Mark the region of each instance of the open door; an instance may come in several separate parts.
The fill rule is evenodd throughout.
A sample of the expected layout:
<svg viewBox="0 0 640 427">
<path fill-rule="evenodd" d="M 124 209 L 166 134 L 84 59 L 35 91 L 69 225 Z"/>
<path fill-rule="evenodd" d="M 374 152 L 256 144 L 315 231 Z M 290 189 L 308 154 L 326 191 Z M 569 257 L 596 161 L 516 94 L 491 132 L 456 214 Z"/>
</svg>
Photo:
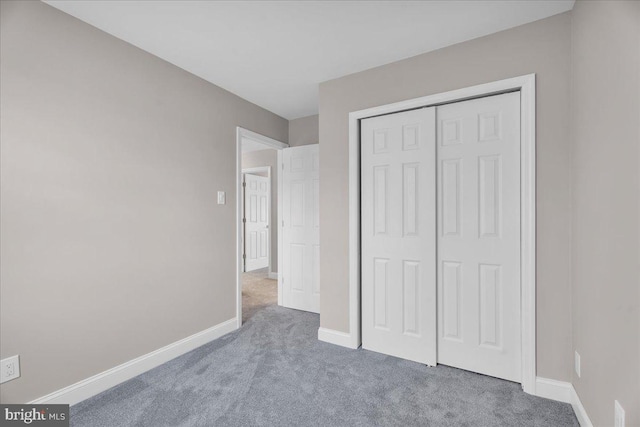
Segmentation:
<svg viewBox="0 0 640 427">
<path fill-rule="evenodd" d="M 282 224 L 282 276 L 283 306 L 296 309 L 319 313 L 320 298 L 319 277 L 319 145 L 316 144 L 283 149 L 283 159 Z"/>
<path fill-rule="evenodd" d="M 244 271 L 246 272 L 269 267 L 270 248 L 269 229 L 270 178 L 246 173 L 248 174 L 243 174 L 244 202 L 244 215 L 243 219 L 244 229 Z"/>
</svg>

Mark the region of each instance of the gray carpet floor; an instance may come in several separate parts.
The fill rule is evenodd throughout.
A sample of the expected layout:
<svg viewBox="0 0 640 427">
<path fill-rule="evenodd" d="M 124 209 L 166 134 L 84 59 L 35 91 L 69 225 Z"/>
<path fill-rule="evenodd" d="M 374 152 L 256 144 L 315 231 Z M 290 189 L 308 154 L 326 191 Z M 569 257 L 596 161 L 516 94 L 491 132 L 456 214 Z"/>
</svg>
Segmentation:
<svg viewBox="0 0 640 427">
<path fill-rule="evenodd" d="M 528 395 L 517 384 L 444 366 L 430 367 L 363 350 L 351 350 L 317 341 L 318 315 L 272 306 L 257 311 L 241 329 L 76 405 L 71 408 L 71 426 L 84 426 L 339 426 L 579 426 L 570 405 Z"/>
<path fill-rule="evenodd" d="M 268 306 L 277 304 L 277 280 L 268 278 L 268 268 L 267 268 L 241 274 L 242 290 L 242 313 L 243 323 L 252 317 L 258 311 Z"/>
</svg>

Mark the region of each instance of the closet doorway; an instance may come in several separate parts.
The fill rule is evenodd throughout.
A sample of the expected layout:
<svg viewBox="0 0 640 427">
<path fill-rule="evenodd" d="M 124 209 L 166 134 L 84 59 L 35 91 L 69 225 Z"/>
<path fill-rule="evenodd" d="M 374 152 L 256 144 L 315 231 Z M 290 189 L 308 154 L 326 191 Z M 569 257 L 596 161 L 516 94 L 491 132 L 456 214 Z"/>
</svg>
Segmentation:
<svg viewBox="0 0 640 427">
<path fill-rule="evenodd" d="M 441 363 L 521 383 L 528 393 L 535 389 L 535 78 L 530 75 L 361 111 L 350 113 L 350 161 L 350 200 L 350 271 L 350 303 L 351 347 L 362 343 L 364 348 L 432 365 Z"/>
<path fill-rule="evenodd" d="M 514 381 L 520 381 L 520 235 L 519 155 L 520 151 L 519 92 L 505 94 L 370 118 L 361 122 L 362 274 L 363 348 L 433 365 L 441 363 Z"/>
</svg>

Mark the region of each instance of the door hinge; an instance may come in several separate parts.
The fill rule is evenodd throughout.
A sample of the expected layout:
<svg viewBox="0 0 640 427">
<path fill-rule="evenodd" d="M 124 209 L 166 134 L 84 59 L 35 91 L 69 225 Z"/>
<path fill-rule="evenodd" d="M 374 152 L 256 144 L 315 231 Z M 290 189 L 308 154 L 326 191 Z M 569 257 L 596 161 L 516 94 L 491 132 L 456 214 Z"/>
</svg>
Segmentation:
<svg viewBox="0 0 640 427">
<path fill-rule="evenodd" d="M 244 261 L 245 259 L 246 261 L 246 254 L 244 254 L 242 256 Z"/>
<path fill-rule="evenodd" d="M 246 187 L 246 182 L 243 182 L 242 185 L 244 187 Z"/>
<path fill-rule="evenodd" d="M 246 223 L 246 218 L 242 218 L 242 222 L 245 223 Z"/>
</svg>

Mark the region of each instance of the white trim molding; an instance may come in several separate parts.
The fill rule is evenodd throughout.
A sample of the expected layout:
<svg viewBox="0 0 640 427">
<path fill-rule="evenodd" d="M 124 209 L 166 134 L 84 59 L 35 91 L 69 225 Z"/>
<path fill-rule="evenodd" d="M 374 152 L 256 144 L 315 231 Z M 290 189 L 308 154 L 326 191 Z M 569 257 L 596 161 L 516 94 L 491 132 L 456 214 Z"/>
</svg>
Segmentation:
<svg viewBox="0 0 640 427">
<path fill-rule="evenodd" d="M 73 405 L 137 376 L 158 366 L 210 342 L 237 329 L 237 321 L 233 318 L 200 332 L 112 368 L 54 392 L 29 402 L 29 404 L 66 404 Z"/>
<path fill-rule="evenodd" d="M 242 288 L 241 284 L 242 266 L 242 168 L 242 141 L 247 139 L 265 145 L 265 149 L 271 148 L 278 150 L 278 169 L 281 170 L 281 164 L 282 158 L 280 150 L 290 147 L 285 143 L 238 126 L 236 129 L 236 319 L 238 329 L 242 324 Z M 278 239 L 278 264 L 280 267 L 281 251 L 280 236 Z M 276 224 L 280 224 L 280 214 L 281 203 L 278 201 L 278 211 Z M 280 195 L 281 185 L 280 173 L 277 173 L 278 179 L 278 190 Z M 278 303 L 280 304 L 281 285 L 279 279 L 278 292 Z M 278 200 L 282 198 L 278 196 Z"/>
<path fill-rule="evenodd" d="M 521 344 L 522 351 L 521 368 L 521 380 L 523 391 L 535 395 L 536 379 L 536 278 L 535 272 L 536 260 L 536 222 L 535 201 L 536 189 L 535 74 L 521 76 L 381 106 L 349 113 L 349 301 L 349 347 L 356 348 L 361 345 L 360 278 L 360 184 L 359 180 L 360 142 L 360 121 L 365 118 L 486 96 L 514 91 L 519 91 L 521 95 L 521 263 Z"/>
<path fill-rule="evenodd" d="M 540 377 L 536 377 L 536 391 L 535 395 L 541 397 L 558 401 L 565 403 L 572 403 L 573 399 L 572 392 L 572 387 L 571 383 Z"/>
<path fill-rule="evenodd" d="M 246 168 L 242 169 L 242 173 L 245 174 L 265 173 L 266 172 L 268 177 L 272 176 L 271 175 L 271 166 L 260 166 L 256 167 Z"/>
<path fill-rule="evenodd" d="M 572 397 L 571 404 L 581 427 L 594 427 L 585 409 L 580 400 L 575 388 L 571 386 Z"/>
<path fill-rule="evenodd" d="M 269 271 L 268 276 L 269 279 L 278 280 L 279 280 L 279 274 L 276 272 Z"/>
<path fill-rule="evenodd" d="M 278 150 L 289 147 L 289 144 L 282 142 L 258 133 L 238 126 L 237 129 L 237 136 L 241 139 L 248 139 L 261 144 L 265 145 L 265 149 L 272 148 Z"/>
<path fill-rule="evenodd" d="M 577 419 L 581 427 L 594 427 L 585 409 L 580 400 L 574 387 L 571 383 L 567 382 L 539 377 L 537 376 L 535 386 L 535 395 L 539 397 L 550 399 L 571 404 Z"/>
<path fill-rule="evenodd" d="M 277 150 L 277 166 L 278 170 L 277 174 L 278 180 L 277 184 L 278 186 L 277 210 L 276 227 L 278 227 L 278 231 L 277 236 L 278 240 L 277 247 L 277 267 L 276 278 L 278 282 L 277 287 L 277 302 L 279 306 L 283 306 L 283 290 L 282 275 L 279 273 L 283 271 L 283 261 L 282 263 L 283 251 L 282 229 L 283 213 L 283 183 L 282 175 L 283 169 L 283 157 L 282 150 Z"/>
<path fill-rule="evenodd" d="M 321 341 L 353 349 L 357 349 L 358 347 L 353 345 L 354 341 L 351 335 L 347 333 L 330 329 L 320 327 L 318 330 L 318 339 Z"/>
</svg>

